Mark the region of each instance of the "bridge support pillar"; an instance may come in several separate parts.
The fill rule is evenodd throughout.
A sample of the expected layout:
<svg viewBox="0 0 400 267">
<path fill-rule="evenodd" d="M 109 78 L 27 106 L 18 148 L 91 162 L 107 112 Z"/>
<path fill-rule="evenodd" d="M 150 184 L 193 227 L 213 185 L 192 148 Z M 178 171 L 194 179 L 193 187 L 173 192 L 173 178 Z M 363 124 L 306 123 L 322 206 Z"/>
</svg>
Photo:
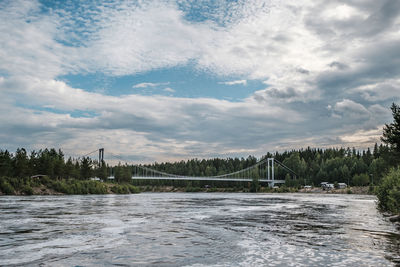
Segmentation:
<svg viewBox="0 0 400 267">
<path fill-rule="evenodd" d="M 102 165 L 103 160 L 104 162 L 104 148 L 100 148 L 99 151 L 99 167 L 103 166 Z"/>
<path fill-rule="evenodd" d="M 274 180 L 274 158 L 268 158 L 267 161 L 267 180 L 271 182 L 268 182 L 270 188 L 271 186 L 271 188 L 275 185 Z"/>
</svg>

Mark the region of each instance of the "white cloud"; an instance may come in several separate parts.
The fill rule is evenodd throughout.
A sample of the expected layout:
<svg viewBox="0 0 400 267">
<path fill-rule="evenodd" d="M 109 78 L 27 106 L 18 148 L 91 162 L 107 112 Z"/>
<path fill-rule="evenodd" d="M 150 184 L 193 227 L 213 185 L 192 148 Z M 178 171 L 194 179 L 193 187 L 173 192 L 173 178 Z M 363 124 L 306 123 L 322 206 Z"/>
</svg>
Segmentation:
<svg viewBox="0 0 400 267">
<path fill-rule="evenodd" d="M 134 88 L 140 88 L 155 87 L 164 85 L 168 85 L 169 83 L 170 82 L 161 83 L 157 83 L 143 82 L 145 83 L 140 83 L 133 86 L 131 87 Z"/>
<path fill-rule="evenodd" d="M 340 4 L 325 10 L 322 14 L 322 16 L 328 19 L 333 20 L 347 20 L 351 19 L 355 17 L 361 17 L 365 19 L 369 16 L 368 15 L 360 10 L 354 7 L 344 4 Z"/>
<path fill-rule="evenodd" d="M 376 142 L 379 142 L 380 138 L 382 135 L 382 130 L 383 126 L 379 126 L 379 127 L 369 130 L 359 130 L 352 133 L 345 134 L 341 136 L 339 136 L 339 140 L 340 140 L 339 144 L 347 145 L 349 147 L 359 147 L 364 148 Z"/>
<path fill-rule="evenodd" d="M 335 104 L 334 109 L 335 111 L 345 115 L 348 116 L 352 116 L 356 117 L 361 116 L 369 116 L 369 113 L 367 109 L 362 105 L 353 101 L 348 99 L 344 99 L 344 100 L 339 102 Z"/>
<path fill-rule="evenodd" d="M 163 90 L 163 91 L 173 93 L 175 92 L 175 90 L 169 87 L 168 87 L 164 89 Z"/>
<path fill-rule="evenodd" d="M 247 80 L 233 80 L 235 81 L 219 82 L 219 84 L 232 85 L 247 85 Z"/>
</svg>

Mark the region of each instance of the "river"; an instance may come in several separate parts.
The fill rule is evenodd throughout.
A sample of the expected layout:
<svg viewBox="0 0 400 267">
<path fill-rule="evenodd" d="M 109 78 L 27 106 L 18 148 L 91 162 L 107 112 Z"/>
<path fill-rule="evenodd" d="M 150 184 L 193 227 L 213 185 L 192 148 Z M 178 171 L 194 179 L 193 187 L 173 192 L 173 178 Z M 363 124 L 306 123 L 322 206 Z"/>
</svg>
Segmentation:
<svg viewBox="0 0 400 267">
<path fill-rule="evenodd" d="M 400 264 L 400 232 L 376 210 L 375 196 L 355 195 L 302 194 L 192 193 L 142 193 L 134 195 L 23 196 L 0 196 L 0 265 L 65 266 L 235 266 L 395 266 Z"/>
</svg>

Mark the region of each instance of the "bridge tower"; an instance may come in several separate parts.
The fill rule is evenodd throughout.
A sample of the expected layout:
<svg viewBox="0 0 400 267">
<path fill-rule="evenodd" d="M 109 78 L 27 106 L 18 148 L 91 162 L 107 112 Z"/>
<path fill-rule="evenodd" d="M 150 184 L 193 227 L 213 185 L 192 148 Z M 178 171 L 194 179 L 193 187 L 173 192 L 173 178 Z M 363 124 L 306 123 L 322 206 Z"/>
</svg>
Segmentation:
<svg viewBox="0 0 400 267">
<path fill-rule="evenodd" d="M 104 160 L 104 148 L 100 148 L 99 151 L 99 167 L 101 167 Z"/>
<path fill-rule="evenodd" d="M 271 182 L 268 182 L 270 187 L 273 187 L 274 185 L 274 158 L 268 158 L 267 161 L 267 180 Z"/>
</svg>

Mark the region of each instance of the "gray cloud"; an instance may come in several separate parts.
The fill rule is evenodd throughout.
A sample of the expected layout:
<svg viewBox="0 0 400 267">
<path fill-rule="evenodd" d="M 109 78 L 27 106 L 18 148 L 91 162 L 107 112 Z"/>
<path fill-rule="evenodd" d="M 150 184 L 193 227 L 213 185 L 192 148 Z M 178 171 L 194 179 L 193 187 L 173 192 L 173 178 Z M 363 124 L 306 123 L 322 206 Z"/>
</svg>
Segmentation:
<svg viewBox="0 0 400 267">
<path fill-rule="evenodd" d="M 280 98 L 289 99 L 291 98 L 300 96 L 300 93 L 295 90 L 294 88 L 290 87 L 288 88 L 283 89 L 285 90 L 279 90 L 276 88 L 268 88 L 266 91 L 266 95 L 267 95 L 274 98 Z"/>
</svg>

